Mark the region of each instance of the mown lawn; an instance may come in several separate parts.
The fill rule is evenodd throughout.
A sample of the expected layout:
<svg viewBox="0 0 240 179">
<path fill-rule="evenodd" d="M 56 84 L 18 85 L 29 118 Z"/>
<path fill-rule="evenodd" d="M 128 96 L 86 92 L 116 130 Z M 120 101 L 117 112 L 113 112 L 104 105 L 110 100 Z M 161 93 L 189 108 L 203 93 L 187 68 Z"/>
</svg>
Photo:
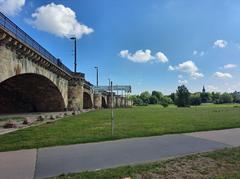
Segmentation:
<svg viewBox="0 0 240 179">
<path fill-rule="evenodd" d="M 55 179 L 69 179 L 73 178 L 82 179 L 121 179 L 125 178 L 142 179 L 170 178 L 177 178 L 181 179 L 188 178 L 193 178 L 197 179 L 202 178 L 225 179 L 231 179 L 240 178 L 240 147 L 237 148 L 227 149 L 211 152 L 199 154 L 196 154 L 169 160 L 145 164 L 138 165 L 126 166 L 110 169 L 101 170 L 97 171 L 76 173 L 74 174 L 61 175 L 57 177 L 52 177 Z"/>
<path fill-rule="evenodd" d="M 205 105 L 197 107 L 185 108 L 177 108 L 173 106 L 166 108 L 156 105 L 152 106 L 136 107 L 125 109 L 115 109 L 115 131 L 114 136 L 111 136 L 111 131 L 110 110 L 100 110 L 61 119 L 52 124 L 46 124 L 21 130 L 0 136 L 0 151 L 15 150 L 21 149 L 36 148 L 51 146 L 73 144 L 118 139 L 123 138 L 149 136 L 166 134 L 198 131 L 240 127 L 240 105 Z"/>
</svg>

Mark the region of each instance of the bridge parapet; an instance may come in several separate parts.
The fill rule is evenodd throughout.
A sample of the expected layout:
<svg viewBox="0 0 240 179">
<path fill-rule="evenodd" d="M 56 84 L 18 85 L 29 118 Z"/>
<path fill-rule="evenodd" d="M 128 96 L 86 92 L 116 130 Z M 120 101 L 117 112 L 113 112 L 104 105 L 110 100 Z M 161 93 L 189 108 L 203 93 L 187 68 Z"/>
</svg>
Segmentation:
<svg viewBox="0 0 240 179">
<path fill-rule="evenodd" d="M 0 12 L 0 39 L 1 43 L 6 45 L 9 48 L 11 48 L 15 50 L 18 55 L 19 58 L 27 57 L 28 59 L 53 72 L 69 80 L 72 76 L 72 71 L 65 66 L 61 61 L 61 60 L 55 57 L 44 48 L 21 29 L 9 19 L 4 15 Z"/>
</svg>

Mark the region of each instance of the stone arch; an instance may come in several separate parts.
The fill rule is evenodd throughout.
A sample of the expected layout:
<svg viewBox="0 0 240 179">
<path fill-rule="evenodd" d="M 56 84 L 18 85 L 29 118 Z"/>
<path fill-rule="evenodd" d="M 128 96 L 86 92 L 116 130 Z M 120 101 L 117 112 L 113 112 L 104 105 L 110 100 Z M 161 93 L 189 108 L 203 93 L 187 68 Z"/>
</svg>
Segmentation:
<svg viewBox="0 0 240 179">
<path fill-rule="evenodd" d="M 63 111 L 65 108 L 64 98 L 56 85 L 49 79 L 42 75 L 31 73 L 27 73 L 23 74 L 19 74 L 11 77 L 1 82 L 0 83 L 0 113 L 15 113 L 36 112 L 46 112 Z"/>
<path fill-rule="evenodd" d="M 107 105 L 106 100 L 102 95 L 102 108 L 107 108 Z"/>
<path fill-rule="evenodd" d="M 90 94 L 86 92 L 83 92 L 83 109 L 91 109 L 93 106 L 92 99 Z"/>
</svg>

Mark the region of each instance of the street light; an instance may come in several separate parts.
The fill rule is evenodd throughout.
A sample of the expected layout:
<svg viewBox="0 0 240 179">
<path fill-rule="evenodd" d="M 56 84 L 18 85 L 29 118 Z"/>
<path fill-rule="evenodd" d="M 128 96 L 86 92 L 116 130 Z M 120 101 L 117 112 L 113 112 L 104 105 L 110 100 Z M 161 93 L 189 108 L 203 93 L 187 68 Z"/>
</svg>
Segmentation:
<svg viewBox="0 0 240 179">
<path fill-rule="evenodd" d="M 113 101 L 114 103 L 113 99 L 114 101 L 113 96 L 113 83 L 111 80 L 110 84 L 111 90 L 111 122 L 112 136 L 114 135 L 114 117 L 113 106 Z"/>
<path fill-rule="evenodd" d="M 77 68 L 77 41 L 76 37 L 72 37 L 69 39 L 74 40 L 74 71 L 76 74 Z"/>
<path fill-rule="evenodd" d="M 97 69 L 96 70 L 96 85 L 98 88 L 98 67 L 97 66 L 93 68 Z"/>
<path fill-rule="evenodd" d="M 108 78 L 109 84 L 109 93 L 111 90 L 111 80 L 112 79 Z"/>
</svg>

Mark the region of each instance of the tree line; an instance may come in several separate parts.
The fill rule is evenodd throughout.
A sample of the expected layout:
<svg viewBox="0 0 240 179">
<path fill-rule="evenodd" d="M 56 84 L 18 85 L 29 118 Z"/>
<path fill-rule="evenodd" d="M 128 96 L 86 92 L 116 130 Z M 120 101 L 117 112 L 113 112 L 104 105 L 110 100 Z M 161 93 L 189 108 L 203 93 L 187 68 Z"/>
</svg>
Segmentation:
<svg viewBox="0 0 240 179">
<path fill-rule="evenodd" d="M 151 93 L 147 91 L 142 92 L 140 95 L 133 95 L 130 97 L 133 101 L 134 106 L 135 105 L 142 106 L 150 104 L 159 104 L 163 106 L 163 107 L 167 107 L 170 104 L 174 104 L 178 106 L 179 107 L 187 107 L 193 105 L 200 105 L 203 103 L 212 103 L 216 104 L 233 103 L 240 103 L 240 92 L 227 93 L 227 92 L 223 93 L 215 92 L 206 92 L 205 88 L 203 86 L 202 92 L 200 92 L 190 93 L 186 86 L 182 85 L 177 87 L 176 93 L 172 93 L 169 95 L 164 95 L 159 91 L 152 91 L 152 93 Z"/>
</svg>

